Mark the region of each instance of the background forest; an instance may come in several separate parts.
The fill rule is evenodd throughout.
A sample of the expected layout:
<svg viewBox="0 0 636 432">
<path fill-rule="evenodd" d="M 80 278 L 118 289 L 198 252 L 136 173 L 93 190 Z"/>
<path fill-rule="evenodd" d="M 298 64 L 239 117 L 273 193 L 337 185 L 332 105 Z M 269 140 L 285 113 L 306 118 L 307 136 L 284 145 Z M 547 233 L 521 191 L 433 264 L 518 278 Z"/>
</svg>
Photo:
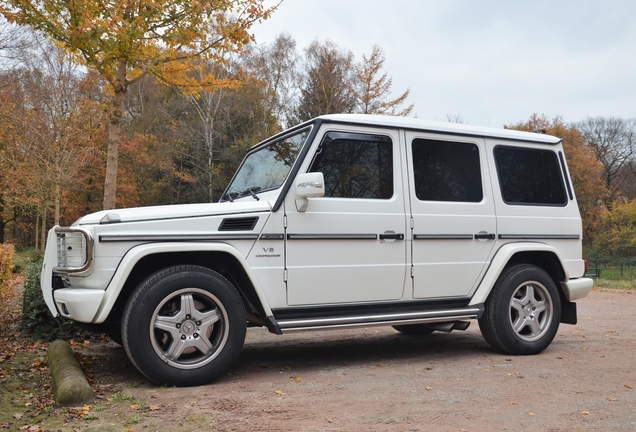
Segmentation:
<svg viewBox="0 0 636 432">
<path fill-rule="evenodd" d="M 408 89 L 392 94 L 390 75 L 384 69 L 384 54 L 378 46 L 370 46 L 368 54 L 357 60 L 348 49 L 332 42 L 316 40 L 301 53 L 291 37 L 282 33 L 272 44 L 258 45 L 246 40 L 212 58 L 200 59 L 197 68 L 181 71 L 180 80 L 168 80 L 164 74 L 142 73 L 130 79 L 122 100 L 115 203 L 109 207 L 104 197 L 106 174 L 116 86 L 104 74 L 87 66 L 43 34 L 7 23 L 0 23 L 0 240 L 21 247 L 42 248 L 46 231 L 56 224 L 67 225 L 83 215 L 106 208 L 217 201 L 248 148 L 276 132 L 319 115 L 333 113 L 365 113 L 407 116 L 416 113 L 408 101 Z M 590 117 L 575 123 L 567 123 L 562 119 L 535 115 L 507 128 L 546 133 L 562 138 L 584 223 L 584 242 L 588 256 L 634 256 L 636 248 L 636 118 Z M 461 114 L 448 114 L 448 121 L 463 122 Z M 214 77 L 214 84 L 205 83 L 205 77 Z"/>
</svg>

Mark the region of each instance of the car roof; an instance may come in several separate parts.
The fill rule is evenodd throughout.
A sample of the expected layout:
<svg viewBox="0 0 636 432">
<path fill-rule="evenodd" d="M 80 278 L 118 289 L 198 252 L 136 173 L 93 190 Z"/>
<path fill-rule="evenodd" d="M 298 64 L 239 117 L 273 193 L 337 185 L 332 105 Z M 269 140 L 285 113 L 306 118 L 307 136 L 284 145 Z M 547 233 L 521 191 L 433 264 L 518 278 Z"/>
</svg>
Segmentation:
<svg viewBox="0 0 636 432">
<path fill-rule="evenodd" d="M 379 115 L 357 114 L 332 114 L 318 117 L 310 121 L 334 122 L 348 124 L 396 128 L 457 135 L 464 135 L 482 137 L 488 137 L 521 141 L 527 141 L 548 144 L 557 144 L 561 142 L 561 139 L 547 134 L 526 132 L 508 129 L 502 129 L 447 122 L 434 121 L 415 118 Z"/>
</svg>

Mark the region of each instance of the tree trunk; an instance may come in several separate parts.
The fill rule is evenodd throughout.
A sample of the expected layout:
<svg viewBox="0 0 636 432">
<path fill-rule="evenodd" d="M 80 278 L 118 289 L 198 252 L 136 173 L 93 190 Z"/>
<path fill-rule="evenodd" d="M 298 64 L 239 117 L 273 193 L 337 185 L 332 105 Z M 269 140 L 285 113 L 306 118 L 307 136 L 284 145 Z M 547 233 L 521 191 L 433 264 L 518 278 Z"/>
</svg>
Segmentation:
<svg viewBox="0 0 636 432">
<path fill-rule="evenodd" d="M 116 205 L 117 173 L 118 157 L 119 144 L 122 138 L 122 122 L 124 106 L 124 101 L 127 89 L 126 76 L 126 64 L 125 60 L 119 60 L 117 72 L 114 84 L 113 82 L 114 94 L 108 132 L 108 144 L 104 193 L 103 210 L 115 209 Z"/>
<path fill-rule="evenodd" d="M 60 193 L 61 195 L 60 188 L 60 184 L 56 182 L 55 189 L 55 196 L 54 200 L 55 204 L 55 208 L 54 225 L 59 225 L 60 223 L 60 208 L 61 204 Z"/>
<path fill-rule="evenodd" d="M 35 249 L 38 250 L 39 248 L 39 235 L 40 219 L 40 215 L 38 214 L 36 218 L 35 229 Z"/>
<path fill-rule="evenodd" d="M 45 249 L 45 245 L 47 233 L 46 226 L 46 206 L 44 206 L 42 212 L 41 222 L 40 239 L 40 249 L 43 250 Z"/>
</svg>

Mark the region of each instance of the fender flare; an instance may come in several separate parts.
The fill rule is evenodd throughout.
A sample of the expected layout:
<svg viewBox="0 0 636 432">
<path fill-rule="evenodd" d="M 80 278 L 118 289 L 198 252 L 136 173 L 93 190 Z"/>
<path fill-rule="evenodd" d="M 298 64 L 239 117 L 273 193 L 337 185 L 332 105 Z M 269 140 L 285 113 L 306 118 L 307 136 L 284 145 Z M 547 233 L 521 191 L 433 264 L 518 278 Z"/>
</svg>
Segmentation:
<svg viewBox="0 0 636 432">
<path fill-rule="evenodd" d="M 267 316 L 273 315 L 268 303 L 258 281 L 244 258 L 235 248 L 228 244 L 224 243 L 174 243 L 151 243 L 138 245 L 132 248 L 125 254 L 105 291 L 104 296 L 97 312 L 92 321 L 95 324 L 101 324 L 106 320 L 124 286 L 127 279 L 136 265 L 142 258 L 159 253 L 198 252 L 220 252 L 229 254 L 239 262 L 253 286 L 260 302 Z"/>
<path fill-rule="evenodd" d="M 557 258 L 565 276 L 566 281 L 570 278 L 566 268 L 563 264 L 563 260 L 558 251 L 554 247 L 541 243 L 519 242 L 521 243 L 509 243 L 504 245 L 498 249 L 477 289 L 469 302 L 469 306 L 484 304 L 499 276 L 507 264 L 514 255 L 521 252 L 548 252 L 554 254 Z"/>
</svg>

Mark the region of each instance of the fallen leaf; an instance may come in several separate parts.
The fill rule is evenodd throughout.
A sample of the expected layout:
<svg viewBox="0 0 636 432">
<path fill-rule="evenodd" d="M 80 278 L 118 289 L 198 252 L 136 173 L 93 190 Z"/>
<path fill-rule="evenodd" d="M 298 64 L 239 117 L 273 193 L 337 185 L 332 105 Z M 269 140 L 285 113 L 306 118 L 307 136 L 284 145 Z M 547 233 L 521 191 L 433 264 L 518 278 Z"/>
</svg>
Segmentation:
<svg viewBox="0 0 636 432">
<path fill-rule="evenodd" d="M 276 390 L 275 393 L 281 396 L 285 396 L 287 394 L 281 390 Z"/>
<path fill-rule="evenodd" d="M 291 376 L 291 378 L 295 380 L 298 384 L 299 382 L 300 384 L 301 380 L 298 376 Z"/>
<path fill-rule="evenodd" d="M 160 406 L 156 405 L 151 405 L 147 408 L 152 411 L 156 410 L 160 410 Z"/>
<path fill-rule="evenodd" d="M 529 416 L 535 416 L 537 415 L 533 412 L 529 412 Z"/>
<path fill-rule="evenodd" d="M 610 397 L 608 397 L 607 400 L 610 401 L 615 402 L 613 401 L 618 401 L 618 398 Z"/>
<path fill-rule="evenodd" d="M 625 388 L 632 389 L 634 388 L 634 386 L 630 384 L 625 384 Z"/>
<path fill-rule="evenodd" d="M 139 406 L 140 405 L 134 404 L 130 406 L 130 409 L 133 410 L 139 410 Z"/>
<path fill-rule="evenodd" d="M 23 416 L 23 414 L 21 413 L 17 413 L 13 415 L 14 418 L 18 420 L 20 420 Z"/>
<path fill-rule="evenodd" d="M 432 390 L 432 387 L 431 386 L 427 386 L 426 385 L 425 390 Z"/>
<path fill-rule="evenodd" d="M 381 367 L 385 366 L 381 363 L 376 364 L 377 367 Z"/>
<path fill-rule="evenodd" d="M 90 411 L 90 406 L 86 405 L 85 404 L 82 408 L 82 410 L 86 412 Z"/>
<path fill-rule="evenodd" d="M 580 412 L 582 413 L 580 414 L 585 415 L 590 415 L 590 413 L 588 411 L 584 410 Z"/>
<path fill-rule="evenodd" d="M 510 404 L 509 405 L 513 406 L 514 405 L 518 405 L 516 402 L 512 401 L 508 403 Z"/>
<path fill-rule="evenodd" d="M 328 418 L 325 420 L 329 423 L 333 423 L 334 422 L 330 419 Z"/>
</svg>

